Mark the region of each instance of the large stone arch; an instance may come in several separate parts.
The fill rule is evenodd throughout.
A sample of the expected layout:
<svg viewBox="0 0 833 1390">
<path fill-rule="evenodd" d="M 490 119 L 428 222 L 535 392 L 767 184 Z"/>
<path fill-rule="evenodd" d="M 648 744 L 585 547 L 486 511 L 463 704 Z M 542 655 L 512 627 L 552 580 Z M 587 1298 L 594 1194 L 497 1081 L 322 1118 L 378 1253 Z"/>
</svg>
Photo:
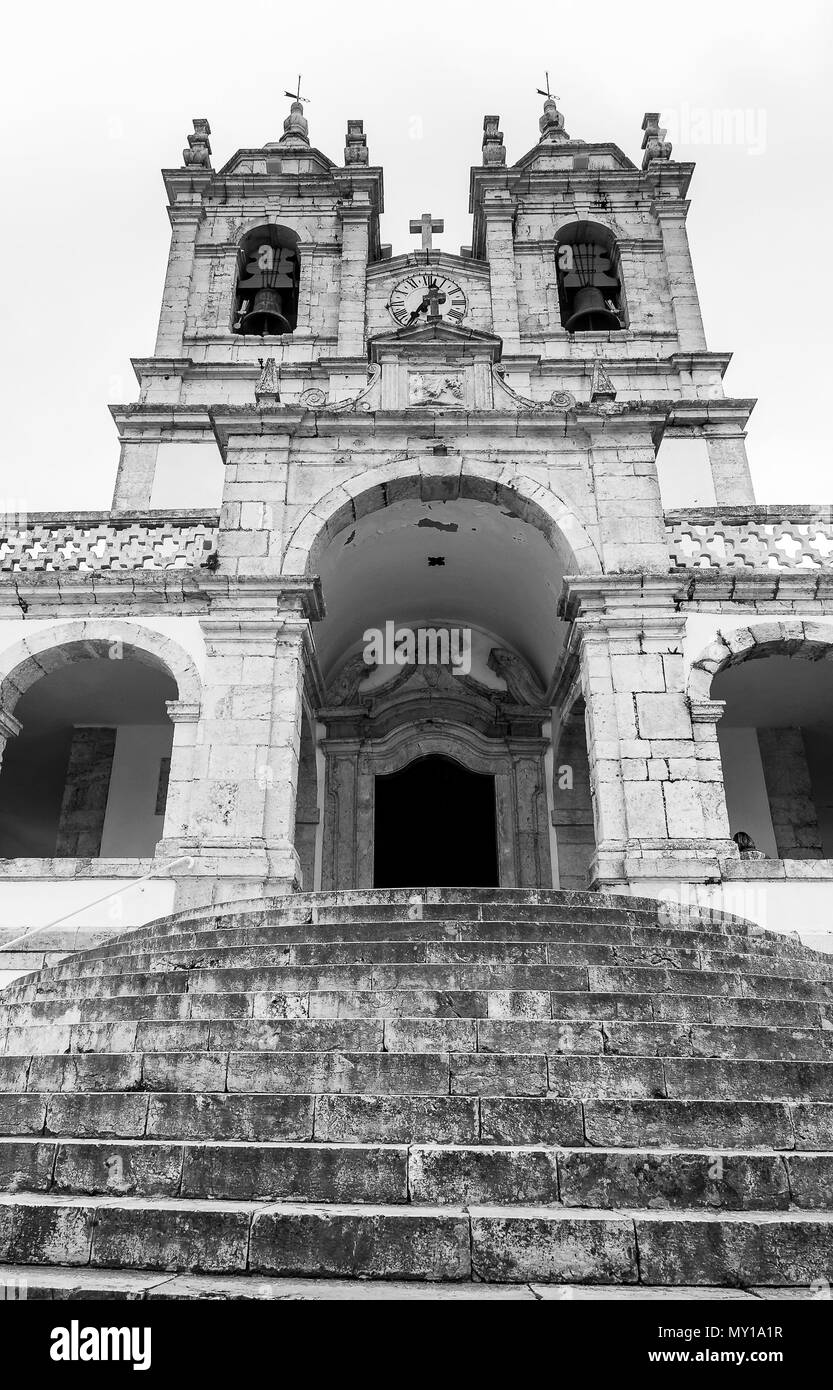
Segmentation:
<svg viewBox="0 0 833 1390">
<path fill-rule="evenodd" d="M 0 652 L 0 711 L 5 715 L 11 715 L 21 696 L 39 679 L 75 661 L 108 656 L 116 643 L 132 659 L 161 669 L 176 682 L 179 700 L 183 704 L 198 705 L 201 697 L 201 680 L 193 660 L 177 642 L 158 632 L 128 620 L 81 620 L 38 628 L 21 640 Z"/>
<path fill-rule="evenodd" d="M 690 701 L 707 701 L 711 699 L 711 685 L 716 674 L 729 665 L 774 655 L 788 655 L 812 661 L 833 660 L 833 624 L 792 620 L 780 622 L 768 621 L 718 634 L 717 638 L 693 661 L 687 685 L 687 694 Z"/>
<path fill-rule="evenodd" d="M 322 549 L 346 528 L 365 515 L 404 500 L 437 501 L 463 499 L 492 502 L 536 527 L 558 554 L 566 573 L 600 573 L 602 568 L 599 551 L 573 508 L 553 491 L 532 478 L 504 466 L 472 461 L 467 464 L 460 455 L 443 457 L 401 459 L 346 479 L 319 499 L 298 522 L 283 554 L 282 573 L 286 575 L 315 574 Z"/>
</svg>

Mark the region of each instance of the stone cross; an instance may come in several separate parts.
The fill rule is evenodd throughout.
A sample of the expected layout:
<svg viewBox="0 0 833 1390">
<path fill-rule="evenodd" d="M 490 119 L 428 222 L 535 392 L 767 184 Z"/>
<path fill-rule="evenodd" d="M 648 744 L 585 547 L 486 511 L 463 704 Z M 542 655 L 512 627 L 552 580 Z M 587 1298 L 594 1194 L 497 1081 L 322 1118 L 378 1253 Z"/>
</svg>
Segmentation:
<svg viewBox="0 0 833 1390">
<path fill-rule="evenodd" d="M 410 219 L 409 228 L 411 234 L 421 234 L 423 250 L 428 251 L 432 250 L 432 232 L 440 233 L 444 231 L 444 219 L 434 219 L 430 213 L 423 213 L 420 219 Z"/>
</svg>

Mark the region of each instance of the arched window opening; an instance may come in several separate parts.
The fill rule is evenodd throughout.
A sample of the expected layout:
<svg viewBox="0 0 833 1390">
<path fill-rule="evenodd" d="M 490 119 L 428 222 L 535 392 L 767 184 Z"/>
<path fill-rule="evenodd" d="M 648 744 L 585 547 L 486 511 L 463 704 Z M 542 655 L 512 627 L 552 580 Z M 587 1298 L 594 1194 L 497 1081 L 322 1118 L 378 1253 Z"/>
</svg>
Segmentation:
<svg viewBox="0 0 833 1390">
<path fill-rule="evenodd" d="M 773 654 L 734 663 L 719 671 L 711 685 L 712 698 L 727 702 L 717 728 L 731 834 L 751 836 L 755 852 L 774 859 L 833 859 L 833 662 L 802 659 L 800 649 L 793 655 Z M 738 842 L 746 858 L 751 846 Z"/>
<path fill-rule="evenodd" d="M 621 330 L 625 325 L 622 284 L 618 250 L 613 235 L 605 228 L 592 222 L 575 222 L 559 230 L 556 243 L 556 263 L 561 323 L 568 333 Z"/>
<path fill-rule="evenodd" d="M 233 333 L 262 336 L 292 333 L 297 326 L 300 265 L 297 234 L 282 226 L 267 225 L 254 229 L 245 236 L 239 248 L 232 326 Z"/>
<path fill-rule="evenodd" d="M 36 680 L 19 699 L 13 713 L 21 732 L 7 741 L 0 770 L 0 857 L 36 857 L 146 858 L 152 855 L 163 829 L 173 735 L 165 701 L 177 699 L 176 681 L 159 667 L 133 658 L 116 642 L 111 655 L 69 661 Z"/>
</svg>

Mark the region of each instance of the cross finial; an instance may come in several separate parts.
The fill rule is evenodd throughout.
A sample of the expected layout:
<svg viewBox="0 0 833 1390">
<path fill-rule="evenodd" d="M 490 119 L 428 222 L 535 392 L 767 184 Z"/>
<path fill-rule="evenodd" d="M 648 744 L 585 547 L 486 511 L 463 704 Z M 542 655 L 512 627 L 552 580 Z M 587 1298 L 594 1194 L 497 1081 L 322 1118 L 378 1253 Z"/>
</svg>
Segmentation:
<svg viewBox="0 0 833 1390">
<path fill-rule="evenodd" d="M 557 95 L 551 93 L 549 75 L 548 70 L 545 74 L 546 84 L 546 89 L 537 89 L 538 94 L 543 96 L 552 101 L 556 101 L 560 99 Z"/>
<path fill-rule="evenodd" d="M 294 101 L 299 102 L 305 102 L 309 105 L 309 100 L 306 98 L 301 96 L 300 90 L 301 82 L 301 76 L 299 73 L 297 83 L 297 87 L 295 92 L 285 90 L 285 95 Z"/>
<path fill-rule="evenodd" d="M 412 219 L 409 224 L 410 234 L 421 234 L 423 250 L 428 251 L 433 250 L 432 239 L 432 232 L 440 233 L 444 231 L 444 219 L 434 219 L 430 213 L 423 213 L 419 219 Z"/>
</svg>

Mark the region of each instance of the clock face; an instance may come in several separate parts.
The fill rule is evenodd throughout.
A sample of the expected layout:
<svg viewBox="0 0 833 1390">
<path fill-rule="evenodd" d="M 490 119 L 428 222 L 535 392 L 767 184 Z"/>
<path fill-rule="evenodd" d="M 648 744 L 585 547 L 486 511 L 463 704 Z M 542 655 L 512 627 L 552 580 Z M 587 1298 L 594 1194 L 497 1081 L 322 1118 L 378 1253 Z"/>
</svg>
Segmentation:
<svg viewBox="0 0 833 1390">
<path fill-rule="evenodd" d="M 467 301 L 464 292 L 457 283 L 437 271 L 418 271 L 397 283 L 393 290 L 387 307 L 393 319 L 399 327 L 417 326 L 426 322 L 429 314 L 432 286 L 437 288 L 437 311 L 446 322 L 459 325 L 467 312 Z"/>
</svg>

